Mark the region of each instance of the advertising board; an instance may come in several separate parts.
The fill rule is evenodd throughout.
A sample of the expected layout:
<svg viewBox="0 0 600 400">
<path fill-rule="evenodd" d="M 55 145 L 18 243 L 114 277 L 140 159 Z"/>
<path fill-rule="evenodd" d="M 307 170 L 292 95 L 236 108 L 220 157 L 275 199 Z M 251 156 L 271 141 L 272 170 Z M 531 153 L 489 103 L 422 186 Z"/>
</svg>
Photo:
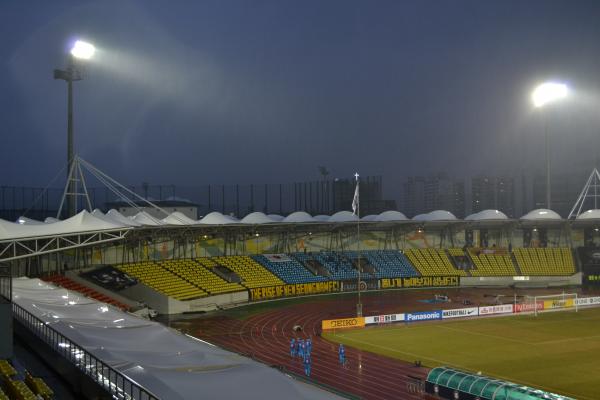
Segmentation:
<svg viewBox="0 0 600 400">
<path fill-rule="evenodd" d="M 452 309 L 447 310 L 443 310 L 442 314 L 442 318 L 444 319 L 453 318 L 461 318 L 478 316 L 478 308 L 476 307 L 472 307 L 468 308 Z"/>
<path fill-rule="evenodd" d="M 402 314 L 377 315 L 379 316 L 369 316 L 365 317 L 365 325 L 376 324 L 385 324 L 389 323 L 402 322 L 405 318 L 405 314 L 401 313 Z"/>
<path fill-rule="evenodd" d="M 502 305 L 488 306 L 479 307 L 479 315 L 490 315 L 497 314 L 512 313 L 513 311 L 513 305 L 511 304 L 506 304 Z"/>
<path fill-rule="evenodd" d="M 442 310 L 436 310 L 434 311 L 417 312 L 409 313 L 405 313 L 405 321 L 408 322 L 429 321 L 430 320 L 438 320 L 442 319 Z"/>
<path fill-rule="evenodd" d="M 354 318 L 350 318 L 330 320 L 322 320 L 322 330 L 343 329 L 365 327 L 365 318 L 361 317 L 356 317 Z"/>
</svg>

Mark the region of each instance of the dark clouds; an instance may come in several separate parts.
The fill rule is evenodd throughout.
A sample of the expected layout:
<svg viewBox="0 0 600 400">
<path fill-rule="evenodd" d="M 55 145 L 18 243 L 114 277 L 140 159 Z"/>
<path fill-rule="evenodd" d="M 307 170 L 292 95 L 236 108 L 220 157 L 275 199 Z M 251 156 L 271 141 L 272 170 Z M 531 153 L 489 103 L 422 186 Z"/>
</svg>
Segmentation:
<svg viewBox="0 0 600 400">
<path fill-rule="evenodd" d="M 377 1 L 268 1 L 136 2 L 109 1 L 57 2 L 3 2 L 0 6 L 2 44 L 0 115 L 3 122 L 0 161 L 4 184 L 43 185 L 59 170 L 65 160 L 66 92 L 64 82 L 52 81 L 52 68 L 64 66 L 66 43 L 81 34 L 98 44 L 98 59 L 87 71 L 86 81 L 76 83 L 76 145 L 82 156 L 126 183 L 152 182 L 191 185 L 210 183 L 284 182 L 318 177 L 317 165 L 327 165 L 335 176 L 349 176 L 353 171 L 384 176 L 387 187 L 398 186 L 405 176 L 443 171 L 466 176 L 482 173 L 512 173 L 543 168 L 542 120 L 529 106 L 529 89 L 542 78 L 566 78 L 577 93 L 577 99 L 547 110 L 553 141 L 553 161 L 557 168 L 571 168 L 574 161 L 590 168 L 600 146 L 599 131 L 600 3 L 593 1 Z"/>
</svg>

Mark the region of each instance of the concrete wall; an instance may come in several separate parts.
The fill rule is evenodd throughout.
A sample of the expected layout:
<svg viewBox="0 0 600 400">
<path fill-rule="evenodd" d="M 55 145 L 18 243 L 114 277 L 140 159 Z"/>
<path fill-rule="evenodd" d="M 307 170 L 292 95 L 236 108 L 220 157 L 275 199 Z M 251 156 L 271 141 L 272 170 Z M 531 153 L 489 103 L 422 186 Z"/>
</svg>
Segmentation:
<svg viewBox="0 0 600 400">
<path fill-rule="evenodd" d="M 247 291 L 223 294 L 187 301 L 180 301 L 164 295 L 141 283 L 137 284 L 120 292 L 131 300 L 144 302 L 151 308 L 162 314 L 177 314 L 181 313 L 210 311 L 215 310 L 220 307 L 233 305 L 248 302 L 249 299 Z"/>
<path fill-rule="evenodd" d="M 472 287 L 500 286 L 505 287 L 513 285 L 520 287 L 551 287 L 572 286 L 581 285 L 582 281 L 582 273 L 577 273 L 570 276 L 544 276 L 498 277 L 461 277 L 461 286 Z"/>
</svg>

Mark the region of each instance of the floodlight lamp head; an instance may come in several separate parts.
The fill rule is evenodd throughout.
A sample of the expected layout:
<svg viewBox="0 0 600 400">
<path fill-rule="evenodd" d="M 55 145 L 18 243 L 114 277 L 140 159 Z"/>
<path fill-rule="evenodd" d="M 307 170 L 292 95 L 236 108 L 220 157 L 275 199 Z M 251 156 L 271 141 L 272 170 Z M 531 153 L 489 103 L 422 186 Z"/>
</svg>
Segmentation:
<svg viewBox="0 0 600 400">
<path fill-rule="evenodd" d="M 74 43 L 74 45 L 70 51 L 72 56 L 78 59 L 88 60 L 92 58 L 95 52 L 95 46 L 89 43 L 79 40 Z"/>
<path fill-rule="evenodd" d="M 532 93 L 531 98 L 533 103 L 536 108 L 540 108 L 548 104 L 553 102 L 564 98 L 568 95 L 569 91 L 568 86 L 562 83 L 551 82 L 547 82 L 537 86 Z"/>
</svg>

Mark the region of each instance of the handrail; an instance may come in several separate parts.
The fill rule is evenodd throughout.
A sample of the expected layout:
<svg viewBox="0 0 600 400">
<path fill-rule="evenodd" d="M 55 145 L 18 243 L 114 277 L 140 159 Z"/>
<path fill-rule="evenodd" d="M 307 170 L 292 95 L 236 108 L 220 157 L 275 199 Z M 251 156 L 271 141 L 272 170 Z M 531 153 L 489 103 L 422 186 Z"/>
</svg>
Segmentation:
<svg viewBox="0 0 600 400">
<path fill-rule="evenodd" d="M 99 359 L 40 319 L 17 304 L 12 303 L 13 317 L 22 324 L 59 354 L 70 362 L 104 389 L 116 399 L 131 400 L 159 400 L 159 397 Z"/>
</svg>

